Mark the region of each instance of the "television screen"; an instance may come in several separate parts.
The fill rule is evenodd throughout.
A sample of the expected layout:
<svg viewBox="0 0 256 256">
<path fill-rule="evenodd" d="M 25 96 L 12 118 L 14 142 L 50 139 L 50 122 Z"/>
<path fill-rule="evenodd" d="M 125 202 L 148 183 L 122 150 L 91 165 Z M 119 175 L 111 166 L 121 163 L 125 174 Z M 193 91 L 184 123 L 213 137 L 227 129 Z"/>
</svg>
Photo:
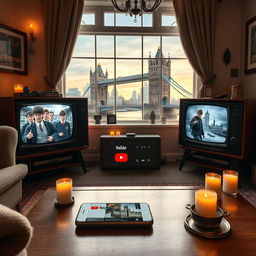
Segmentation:
<svg viewBox="0 0 256 256">
<path fill-rule="evenodd" d="M 26 105 L 20 107 L 20 113 L 19 117 L 20 125 L 20 131 L 21 141 L 26 144 L 39 144 L 59 142 L 68 140 L 72 137 L 73 131 L 73 122 L 74 124 L 72 109 L 69 105 L 65 104 L 49 104 L 44 103 L 40 104 Z"/>
<path fill-rule="evenodd" d="M 196 104 L 194 105 L 189 105 L 186 112 L 186 136 L 193 140 L 205 142 L 224 143 L 226 142 L 227 138 L 228 116 L 228 112 L 227 107 L 223 106 L 207 105 L 200 105 Z"/>
</svg>

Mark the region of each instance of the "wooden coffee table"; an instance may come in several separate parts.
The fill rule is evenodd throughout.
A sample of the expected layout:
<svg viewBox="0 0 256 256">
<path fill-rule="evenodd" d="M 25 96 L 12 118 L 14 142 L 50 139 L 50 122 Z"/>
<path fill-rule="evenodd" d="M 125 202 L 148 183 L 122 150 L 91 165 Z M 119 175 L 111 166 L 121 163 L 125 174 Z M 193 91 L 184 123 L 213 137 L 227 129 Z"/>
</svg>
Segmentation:
<svg viewBox="0 0 256 256">
<path fill-rule="evenodd" d="M 187 231 L 184 227 L 184 218 L 190 213 L 185 207 L 187 203 L 194 203 L 194 193 L 195 187 L 89 187 L 77 189 L 72 193 L 75 198 L 75 204 L 67 208 L 54 208 L 55 189 L 48 189 L 43 197 L 27 216 L 34 228 L 34 234 L 28 250 L 28 256 L 65 256 L 100 255 L 105 256 L 109 255 L 113 256 L 136 255 L 154 256 L 169 255 L 186 256 L 195 255 L 204 256 L 247 255 L 256 255 L 256 209 L 243 198 L 239 194 L 236 198 L 225 195 L 222 196 L 221 208 L 231 211 L 231 216 L 226 217 L 232 228 L 232 234 L 228 237 L 221 239 L 215 240 L 199 237 Z M 146 202 L 150 205 L 154 221 L 152 228 L 96 228 L 76 229 L 75 220 L 79 207 L 83 202 Z"/>
</svg>

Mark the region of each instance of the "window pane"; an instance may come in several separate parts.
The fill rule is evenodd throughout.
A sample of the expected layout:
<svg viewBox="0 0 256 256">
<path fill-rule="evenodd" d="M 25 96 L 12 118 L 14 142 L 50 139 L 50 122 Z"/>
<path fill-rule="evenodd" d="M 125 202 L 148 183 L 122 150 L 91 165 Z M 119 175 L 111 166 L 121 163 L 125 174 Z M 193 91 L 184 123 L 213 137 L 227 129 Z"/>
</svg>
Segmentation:
<svg viewBox="0 0 256 256">
<path fill-rule="evenodd" d="M 131 27 L 141 27 L 141 16 L 137 16 L 135 22 L 135 16 L 132 16 L 132 17 L 126 14 L 122 13 L 116 13 L 116 26 Z"/>
<path fill-rule="evenodd" d="M 144 58 L 149 58 L 151 54 L 152 59 L 153 58 L 156 56 L 158 49 L 160 46 L 160 37 L 158 36 L 144 36 L 143 39 L 143 44 L 144 48 L 143 55 Z"/>
<path fill-rule="evenodd" d="M 143 75 L 144 73 L 143 80 L 143 107 L 145 104 L 149 104 L 149 73 L 148 66 L 149 60 L 144 60 L 143 63 Z"/>
<path fill-rule="evenodd" d="M 91 14 L 83 14 L 82 16 L 81 25 L 95 25 L 95 14 L 93 13 L 89 13 Z"/>
<path fill-rule="evenodd" d="M 110 97 L 110 93 L 111 93 L 114 87 L 114 60 L 112 59 L 98 59 L 97 62 L 97 98 L 98 114 L 100 114 L 104 116 L 109 113 L 113 113 L 114 111 L 114 98 Z M 94 80 L 94 75 L 93 77 L 93 82 Z M 94 82 L 91 83 L 95 84 Z"/>
<path fill-rule="evenodd" d="M 116 69 L 117 67 L 117 93 L 116 97 L 117 111 L 117 120 L 141 120 L 142 116 L 142 112 L 141 89 L 142 85 L 141 70 L 141 60 L 117 60 Z"/>
<path fill-rule="evenodd" d="M 190 98 L 192 97 L 193 89 L 193 71 L 190 64 L 189 64 L 188 60 L 171 60 L 171 78 L 172 78 L 170 82 L 171 86 L 170 91 L 171 89 L 171 103 L 174 104 L 178 104 L 180 98 L 184 98 L 186 97 Z"/>
<path fill-rule="evenodd" d="M 114 13 L 104 13 L 104 26 L 114 26 Z"/>
<path fill-rule="evenodd" d="M 163 53 L 165 58 L 168 58 L 169 53 L 170 55 L 170 57 L 173 58 L 186 58 L 183 48 L 181 44 L 180 38 L 177 36 L 165 36 L 167 37 L 162 37 L 162 45 Z"/>
<path fill-rule="evenodd" d="M 95 36 L 83 35 L 79 35 L 77 39 L 73 54 L 73 57 L 94 57 L 95 55 Z"/>
<path fill-rule="evenodd" d="M 152 27 L 153 23 L 153 18 L 152 14 L 143 14 L 143 27 Z"/>
<path fill-rule="evenodd" d="M 90 101 L 90 69 L 95 66 L 94 61 L 95 60 L 82 59 L 84 60 L 78 59 L 72 59 L 66 72 L 66 96 L 82 97 L 88 97 Z"/>
<path fill-rule="evenodd" d="M 140 58 L 142 55 L 141 50 L 141 36 L 117 36 L 116 39 L 116 56 L 120 58 L 121 57 L 133 57 Z"/>
<path fill-rule="evenodd" d="M 114 36 L 97 36 L 97 57 L 114 57 Z"/>
<path fill-rule="evenodd" d="M 176 22 L 176 18 L 175 16 L 167 15 L 162 15 L 162 26 L 177 26 Z"/>
</svg>

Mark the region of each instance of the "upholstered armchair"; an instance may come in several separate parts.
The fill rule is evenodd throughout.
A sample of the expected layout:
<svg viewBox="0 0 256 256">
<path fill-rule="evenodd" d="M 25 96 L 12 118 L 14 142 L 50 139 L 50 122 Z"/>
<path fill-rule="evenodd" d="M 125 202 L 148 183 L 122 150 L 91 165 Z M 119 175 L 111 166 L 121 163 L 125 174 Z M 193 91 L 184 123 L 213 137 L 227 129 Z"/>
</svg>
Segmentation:
<svg viewBox="0 0 256 256">
<path fill-rule="evenodd" d="M 26 175 L 28 171 L 27 165 L 23 164 L 16 164 L 16 150 L 18 138 L 18 132 L 14 128 L 7 126 L 0 126 L 0 203 L 11 208 L 15 208 L 20 211 L 20 204 L 22 197 L 22 180 Z"/>
</svg>

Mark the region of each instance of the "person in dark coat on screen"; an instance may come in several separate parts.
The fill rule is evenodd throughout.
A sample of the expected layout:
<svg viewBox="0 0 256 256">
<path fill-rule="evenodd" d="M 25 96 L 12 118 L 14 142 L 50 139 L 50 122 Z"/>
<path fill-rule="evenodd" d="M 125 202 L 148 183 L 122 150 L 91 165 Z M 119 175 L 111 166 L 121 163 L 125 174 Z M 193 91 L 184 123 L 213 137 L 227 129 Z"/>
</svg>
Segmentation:
<svg viewBox="0 0 256 256">
<path fill-rule="evenodd" d="M 23 141 L 26 143 L 32 144 L 37 143 L 49 143 L 54 141 L 56 136 L 57 136 L 57 132 L 53 125 L 49 122 L 43 120 L 44 110 L 41 106 L 35 106 L 32 111 L 34 120 L 35 120 L 33 123 L 26 127 L 25 132 L 23 136 Z"/>
<path fill-rule="evenodd" d="M 21 136 L 22 138 L 25 132 L 26 127 L 33 123 L 33 116 L 32 111 L 28 111 L 26 114 L 26 116 L 27 122 L 22 126 L 21 131 Z"/>
<path fill-rule="evenodd" d="M 200 140 L 201 142 L 204 137 L 203 123 L 201 118 L 203 114 L 203 112 L 200 108 L 197 112 L 197 114 L 192 118 L 190 122 L 191 134 L 195 140 Z"/>
<path fill-rule="evenodd" d="M 62 141 L 70 138 L 71 134 L 70 124 L 67 120 L 66 122 L 66 115 L 65 111 L 60 111 L 59 116 L 59 121 L 55 123 L 55 127 L 57 131 L 57 134 L 56 141 Z"/>
</svg>

